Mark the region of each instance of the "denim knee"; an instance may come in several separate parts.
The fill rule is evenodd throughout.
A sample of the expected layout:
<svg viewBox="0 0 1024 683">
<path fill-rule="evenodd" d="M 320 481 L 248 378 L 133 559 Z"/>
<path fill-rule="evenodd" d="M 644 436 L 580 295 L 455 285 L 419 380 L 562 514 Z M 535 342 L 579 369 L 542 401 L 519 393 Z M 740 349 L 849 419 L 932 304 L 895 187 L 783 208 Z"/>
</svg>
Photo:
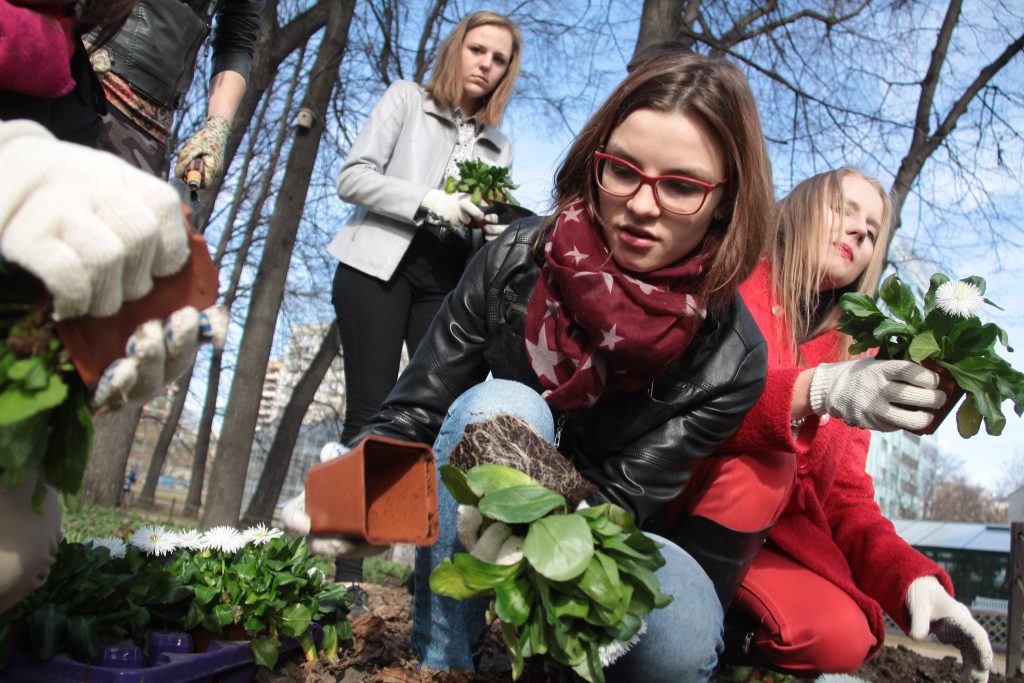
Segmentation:
<svg viewBox="0 0 1024 683">
<path fill-rule="evenodd" d="M 476 385 L 459 396 L 448 409 L 443 431 L 456 431 L 460 437 L 466 425 L 485 420 L 501 414 L 513 415 L 521 418 L 528 422 L 546 439 L 550 441 L 554 436 L 554 427 L 551 412 L 539 393 L 525 384 L 509 380 L 492 379 Z"/>
</svg>

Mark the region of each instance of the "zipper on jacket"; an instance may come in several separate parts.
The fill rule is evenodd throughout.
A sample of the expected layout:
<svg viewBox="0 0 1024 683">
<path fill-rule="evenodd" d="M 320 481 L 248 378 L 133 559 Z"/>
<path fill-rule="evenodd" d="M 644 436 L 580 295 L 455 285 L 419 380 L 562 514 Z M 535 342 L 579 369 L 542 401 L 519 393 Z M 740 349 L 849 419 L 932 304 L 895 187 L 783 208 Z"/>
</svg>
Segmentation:
<svg viewBox="0 0 1024 683">
<path fill-rule="evenodd" d="M 567 419 L 567 413 L 562 413 L 557 418 L 553 445 L 557 448 L 560 444 L 563 428 Z"/>
</svg>

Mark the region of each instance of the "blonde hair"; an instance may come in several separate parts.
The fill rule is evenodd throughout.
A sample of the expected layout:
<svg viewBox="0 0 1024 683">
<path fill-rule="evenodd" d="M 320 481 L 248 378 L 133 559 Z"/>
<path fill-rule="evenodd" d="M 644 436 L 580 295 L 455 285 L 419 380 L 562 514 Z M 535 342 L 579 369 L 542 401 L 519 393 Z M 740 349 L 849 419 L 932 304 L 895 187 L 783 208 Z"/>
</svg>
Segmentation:
<svg viewBox="0 0 1024 683">
<path fill-rule="evenodd" d="M 461 75 L 461 57 L 462 47 L 468 32 L 480 26 L 489 25 L 499 26 L 509 31 L 512 38 L 512 51 L 506 71 L 494 90 L 482 99 L 481 108 L 474 114 L 477 120 L 493 128 L 499 125 L 504 111 L 511 97 L 520 68 L 522 39 L 518 28 L 509 18 L 495 12 L 479 11 L 465 16 L 443 42 L 439 50 L 430 78 L 424 87 L 439 108 L 446 109 L 456 105 L 462 100 L 463 86 Z"/>
<path fill-rule="evenodd" d="M 773 303 L 782 307 L 790 329 L 794 354 L 798 360 L 800 344 L 836 327 L 839 316 L 838 300 L 842 293 L 857 292 L 872 296 L 876 293 L 885 258 L 885 252 L 892 221 L 893 203 L 890 195 L 878 180 L 853 167 L 841 167 L 808 178 L 797 185 L 777 204 L 775 217 L 776 237 L 768 252 L 772 281 Z M 874 251 L 864 272 L 850 285 L 828 293 L 829 299 L 824 301 L 818 286 L 824 276 L 825 264 L 821 257 L 822 231 L 833 229 L 832 221 L 844 215 L 846 200 L 842 182 L 848 177 L 860 178 L 876 189 L 881 197 L 883 209 Z M 853 340 L 841 333 L 835 352 L 838 359 L 850 358 L 847 350 Z M 819 310 L 822 305 L 828 305 L 827 311 Z"/>
<path fill-rule="evenodd" d="M 712 261 L 703 283 L 702 292 L 710 308 L 723 309 L 732 301 L 739 284 L 753 271 L 770 240 L 772 197 L 771 169 L 755 100 L 746 78 L 737 67 L 721 59 L 672 51 L 646 59 L 635 67 L 588 122 L 577 136 L 556 176 L 554 198 L 559 212 L 580 199 L 588 201 L 595 216 L 598 203 L 598 190 L 593 169 L 594 152 L 602 149 L 615 129 L 633 112 L 643 109 L 682 114 L 698 120 L 710 132 L 724 159 L 728 183 L 721 187 L 722 196 L 705 240 L 713 247 Z M 545 239 L 551 225 L 539 234 L 538 246 Z"/>
</svg>

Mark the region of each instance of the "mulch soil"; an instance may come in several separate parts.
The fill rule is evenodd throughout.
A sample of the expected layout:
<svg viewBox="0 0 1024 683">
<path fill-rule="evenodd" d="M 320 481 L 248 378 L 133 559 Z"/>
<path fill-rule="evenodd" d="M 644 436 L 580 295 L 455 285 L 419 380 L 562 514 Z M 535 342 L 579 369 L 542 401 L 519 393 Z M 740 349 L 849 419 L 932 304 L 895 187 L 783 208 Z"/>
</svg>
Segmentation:
<svg viewBox="0 0 1024 683">
<path fill-rule="evenodd" d="M 411 615 L 411 597 L 404 588 L 363 584 L 368 596 L 369 613 L 350 618 L 354 637 L 352 643 L 342 647 L 337 661 L 329 662 L 323 658 L 313 662 L 292 662 L 281 665 L 274 671 L 258 670 L 256 683 L 279 683 L 299 681 L 306 683 L 495 683 L 511 681 L 511 671 L 500 640 L 494 630 L 488 639 L 478 673 L 421 671 L 410 647 Z M 939 659 L 927 657 L 901 645 L 893 647 L 887 646 L 857 671 L 856 676 L 871 682 L 928 683 L 953 683 L 961 680 L 961 664 L 952 656 Z M 528 667 L 520 683 L 546 683 L 547 676 L 539 666 Z M 722 683 L 740 680 L 723 667 L 716 675 L 714 682 Z M 993 671 L 988 683 L 1006 683 L 1009 679 Z M 1011 680 L 1024 682 L 1024 677 Z"/>
</svg>

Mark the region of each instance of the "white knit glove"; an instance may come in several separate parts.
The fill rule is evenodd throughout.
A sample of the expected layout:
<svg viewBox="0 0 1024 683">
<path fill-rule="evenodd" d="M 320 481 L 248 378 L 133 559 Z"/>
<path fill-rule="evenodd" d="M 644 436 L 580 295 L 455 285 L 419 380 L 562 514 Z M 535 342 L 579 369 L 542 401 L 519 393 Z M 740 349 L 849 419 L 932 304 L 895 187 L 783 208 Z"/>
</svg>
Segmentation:
<svg viewBox="0 0 1024 683">
<path fill-rule="evenodd" d="M 224 346 L 228 321 L 227 311 L 223 307 L 215 306 L 201 311 L 187 307 L 175 311 L 162 323 L 158 320 L 150 320 L 137 328 L 126 344 L 126 356 L 110 364 L 100 378 L 93 396 L 93 404 L 98 407 L 106 405 L 116 407 L 126 402 L 145 401 L 159 393 L 163 388 L 182 374 L 192 363 L 200 345 L 209 342 L 219 349 Z"/>
<path fill-rule="evenodd" d="M 54 318 L 65 319 L 85 314 L 101 317 L 115 313 L 125 301 L 139 299 L 151 290 L 154 277 L 167 276 L 179 270 L 190 256 L 179 197 L 170 185 L 108 153 L 57 140 L 37 123 L 19 120 L 0 123 L 0 246 L 0 255 L 40 278 L 54 298 Z"/>
<path fill-rule="evenodd" d="M 486 223 L 482 228 L 485 241 L 491 241 L 500 235 L 508 226 L 508 224 L 494 224 Z M 494 215 L 496 214 L 487 214 L 487 216 Z"/>
<path fill-rule="evenodd" d="M 817 366 L 811 380 L 809 396 L 812 411 L 819 416 L 829 415 L 840 418 L 851 425 L 879 431 L 912 430 L 923 429 L 931 423 L 935 415 L 924 411 L 940 408 L 946 400 L 946 394 L 936 389 L 940 380 L 936 373 L 916 363 L 899 360 L 878 360 L 867 358 Z"/>
<path fill-rule="evenodd" d="M 909 586 L 906 597 L 906 605 L 911 622 L 909 635 L 916 640 L 925 640 L 931 632 L 942 642 L 954 646 L 960 651 L 963 661 L 962 682 L 967 683 L 986 683 L 993 661 L 993 653 L 987 633 L 981 625 L 973 619 L 968 608 L 950 596 L 933 575 L 916 578 Z"/>
<path fill-rule="evenodd" d="M 310 535 L 311 521 L 305 509 L 305 491 L 288 501 L 282 511 L 282 520 L 284 528 L 289 534 L 306 536 L 308 549 L 315 554 L 346 559 L 356 559 L 381 554 L 387 550 L 387 546 L 373 546 L 358 538 L 340 536 Z M 321 449 L 320 462 L 327 462 L 347 452 L 348 448 L 334 442 L 329 442 Z"/>
<path fill-rule="evenodd" d="M 34 590 L 42 586 L 55 560 L 61 538 L 60 510 L 55 491 L 47 485 L 41 514 L 35 514 L 30 501 L 37 482 L 35 474 L 11 490 L 0 484 L 0 613 L 6 611 Z"/>
<path fill-rule="evenodd" d="M 524 538 L 512 533 L 512 529 L 506 524 L 496 521 L 480 534 L 483 518 L 476 506 L 460 505 L 457 512 L 457 532 L 460 540 L 470 554 L 484 562 L 501 565 L 511 565 L 523 558 L 522 549 Z"/>
<path fill-rule="evenodd" d="M 459 192 L 450 194 L 438 189 L 430 189 L 421 201 L 421 206 L 425 211 L 438 217 L 453 226 L 464 226 L 475 220 L 493 223 L 497 220 L 497 214 L 489 214 L 485 215 L 481 209 L 471 201 L 470 194 Z"/>
</svg>

